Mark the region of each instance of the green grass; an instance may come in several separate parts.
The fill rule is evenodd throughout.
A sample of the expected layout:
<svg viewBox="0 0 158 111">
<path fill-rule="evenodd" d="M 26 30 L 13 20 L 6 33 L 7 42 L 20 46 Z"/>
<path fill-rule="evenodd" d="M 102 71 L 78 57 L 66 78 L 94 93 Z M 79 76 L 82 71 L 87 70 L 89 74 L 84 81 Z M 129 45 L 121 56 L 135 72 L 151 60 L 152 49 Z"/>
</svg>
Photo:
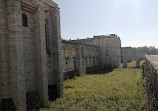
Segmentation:
<svg viewBox="0 0 158 111">
<path fill-rule="evenodd" d="M 132 67 L 136 64 L 133 62 L 129 64 L 128 63 L 129 67 L 125 69 L 121 66 L 118 68 L 107 74 L 97 75 L 83 75 L 79 77 L 77 77 L 73 80 L 66 80 L 64 83 L 64 87 L 69 86 L 71 87 L 67 89 L 64 89 L 64 97 L 58 99 L 54 102 L 50 103 L 50 109 L 43 109 L 40 111 L 140 111 L 141 104 L 143 92 L 142 89 L 142 82 L 141 69 L 134 68 Z"/>
</svg>

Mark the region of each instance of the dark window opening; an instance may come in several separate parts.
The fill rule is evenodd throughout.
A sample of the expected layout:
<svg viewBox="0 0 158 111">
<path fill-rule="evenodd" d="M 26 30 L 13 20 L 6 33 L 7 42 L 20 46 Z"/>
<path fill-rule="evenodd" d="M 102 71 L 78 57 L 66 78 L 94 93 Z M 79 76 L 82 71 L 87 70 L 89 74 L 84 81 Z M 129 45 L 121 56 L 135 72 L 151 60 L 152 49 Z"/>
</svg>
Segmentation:
<svg viewBox="0 0 158 111">
<path fill-rule="evenodd" d="M 58 98 L 59 97 L 58 93 L 58 89 L 56 85 L 48 85 L 48 89 L 49 99 L 51 101 L 55 101 L 57 97 Z"/>
<path fill-rule="evenodd" d="M 28 27 L 28 19 L 26 15 L 27 14 L 22 14 L 22 24 L 24 27 Z"/>
<path fill-rule="evenodd" d="M 49 56 L 51 55 L 50 41 L 49 39 L 48 28 L 49 30 L 48 25 L 49 24 L 47 19 L 45 19 L 45 35 L 46 47 L 46 51 Z"/>
</svg>

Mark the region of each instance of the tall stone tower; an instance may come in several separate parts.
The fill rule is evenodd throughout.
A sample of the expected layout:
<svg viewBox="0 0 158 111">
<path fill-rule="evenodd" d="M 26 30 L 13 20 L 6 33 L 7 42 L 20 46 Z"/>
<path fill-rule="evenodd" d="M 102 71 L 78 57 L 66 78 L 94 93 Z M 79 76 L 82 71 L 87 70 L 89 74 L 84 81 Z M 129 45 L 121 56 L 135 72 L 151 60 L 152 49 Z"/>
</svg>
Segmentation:
<svg viewBox="0 0 158 111">
<path fill-rule="evenodd" d="M 46 106 L 48 99 L 52 100 L 58 97 L 62 96 L 62 81 L 63 81 L 61 69 L 62 69 L 61 60 L 61 48 L 60 25 L 60 20 L 59 9 L 56 3 L 55 3 L 50 0 L 0 0 L 0 80 L 1 78 L 0 85 L 0 110 L 4 111 L 6 110 L 13 111 L 15 110 L 20 111 L 24 111 L 32 109 L 37 109 L 41 106 Z"/>
<path fill-rule="evenodd" d="M 98 36 L 94 36 L 93 40 L 93 44 L 99 46 L 100 48 L 100 55 L 99 53 L 100 57 L 99 56 L 100 60 L 101 67 L 114 67 L 114 68 L 119 66 L 121 62 L 121 41 L 119 37 L 120 36 L 118 36 L 114 34 L 109 34 L 111 35 L 104 35 Z"/>
</svg>

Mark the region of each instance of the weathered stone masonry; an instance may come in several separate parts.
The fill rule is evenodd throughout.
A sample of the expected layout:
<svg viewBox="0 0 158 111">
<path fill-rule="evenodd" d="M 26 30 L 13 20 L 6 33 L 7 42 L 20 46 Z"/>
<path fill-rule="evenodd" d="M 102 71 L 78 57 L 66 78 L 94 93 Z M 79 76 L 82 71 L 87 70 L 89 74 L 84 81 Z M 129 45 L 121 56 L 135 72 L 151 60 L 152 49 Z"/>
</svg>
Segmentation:
<svg viewBox="0 0 158 111">
<path fill-rule="evenodd" d="M 88 44 L 83 44 L 75 43 L 71 41 L 67 41 L 63 40 L 62 42 L 63 50 L 62 49 L 63 56 L 62 61 L 63 59 L 63 71 L 64 79 L 71 78 L 73 78 L 75 76 L 79 76 L 80 74 L 84 74 L 95 71 L 96 70 L 98 70 L 99 64 L 99 60 L 98 55 L 99 47 L 97 46 L 92 45 Z"/>
<path fill-rule="evenodd" d="M 136 61 L 136 68 L 140 68 L 140 61 L 143 60 L 144 60 L 144 56 L 146 55 L 143 54 L 123 54 L 122 58 L 123 62 L 122 60 L 123 64 L 123 67 L 126 68 L 127 68 L 128 62 L 135 61 Z"/>
<path fill-rule="evenodd" d="M 48 99 L 53 100 L 57 97 L 60 97 L 62 94 L 62 84 L 63 78 L 61 60 L 62 55 L 61 54 L 61 48 L 60 26 L 60 22 L 59 9 L 55 3 L 50 0 L 0 0 L 0 80 L 1 78 L 0 85 L 0 110 L 11 110 L 24 111 L 32 109 L 37 109 L 41 106 L 46 106 Z"/>
<path fill-rule="evenodd" d="M 144 60 L 145 54 L 133 54 L 132 52 L 132 48 L 130 47 L 122 47 L 121 50 L 121 62 L 123 63 L 123 67 L 126 68 L 127 68 L 128 62 L 135 61 L 136 61 L 136 68 L 140 68 L 140 61 L 143 60 Z"/>
<path fill-rule="evenodd" d="M 108 68 L 106 67 L 110 67 L 114 68 L 119 66 L 121 62 L 121 42 L 120 38 L 116 35 L 115 34 L 112 34 L 108 35 L 94 36 L 93 38 L 81 39 L 66 41 L 64 39 L 62 43 L 63 47 L 63 55 L 64 55 L 62 59 L 63 61 L 63 67 L 64 79 L 68 78 L 72 78 L 75 74 L 78 75 L 88 73 L 92 73 L 99 70 L 104 69 L 104 70 Z M 74 51 L 76 55 L 74 57 Z M 72 77 L 69 77 L 70 76 Z"/>
<path fill-rule="evenodd" d="M 157 111 L 158 109 L 158 56 L 156 55 L 152 55 L 150 56 L 146 56 L 145 61 L 146 59 L 143 70 L 144 77 L 145 75 L 145 79 L 146 85 L 145 83 L 146 89 L 146 110 L 149 111 Z"/>
<path fill-rule="evenodd" d="M 101 68 L 112 67 L 114 68 L 120 66 L 121 50 L 121 40 L 117 35 L 113 34 L 108 35 L 104 36 L 94 36 L 94 38 L 80 40 L 66 41 L 61 42 L 60 27 L 60 15 L 58 5 L 50 0 L 0 0 L 0 111 L 29 111 L 34 109 L 38 109 L 47 105 L 48 100 L 52 101 L 59 97 L 63 96 L 63 79 L 71 78 L 71 77 L 85 73 L 90 73 Z"/>
</svg>

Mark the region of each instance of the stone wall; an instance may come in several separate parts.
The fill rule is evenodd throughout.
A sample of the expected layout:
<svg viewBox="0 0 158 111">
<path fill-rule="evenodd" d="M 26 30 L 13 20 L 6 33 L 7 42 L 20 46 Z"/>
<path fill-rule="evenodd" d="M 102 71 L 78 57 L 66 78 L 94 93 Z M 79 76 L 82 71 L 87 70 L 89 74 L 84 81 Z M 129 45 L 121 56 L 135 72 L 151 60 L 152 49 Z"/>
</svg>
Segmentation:
<svg viewBox="0 0 158 111">
<path fill-rule="evenodd" d="M 99 47 L 93 45 L 87 44 L 85 44 L 75 43 L 71 41 L 67 41 L 63 40 L 62 43 L 62 56 L 63 54 L 62 60 L 63 66 L 63 70 L 62 70 L 64 74 L 64 80 L 69 78 L 73 78 L 75 76 L 79 76 L 80 74 L 84 74 L 88 73 L 93 72 L 98 69 L 99 65 L 99 56 L 98 58 L 99 52 Z"/>
<path fill-rule="evenodd" d="M 121 61 L 121 41 L 119 37 L 120 36 L 118 36 L 114 34 L 109 34 L 111 35 L 104 35 L 98 36 L 94 36 L 93 43 L 94 44 L 100 47 L 100 52 L 101 66 L 104 67 L 112 67 L 114 68 L 119 66 Z"/>
<path fill-rule="evenodd" d="M 158 58 L 157 54 L 156 56 L 154 55 L 150 55 L 152 56 L 146 56 L 145 61 L 144 67 L 143 69 L 143 73 L 145 78 L 146 94 L 146 110 L 149 111 L 157 111 L 158 109 Z"/>
<path fill-rule="evenodd" d="M 122 56 L 123 62 L 122 60 L 123 64 L 124 69 L 125 68 L 129 67 L 127 66 L 128 64 L 128 62 L 135 61 L 136 61 L 136 66 L 134 67 L 139 68 L 140 68 L 140 61 L 143 60 L 144 60 L 144 56 L 146 55 L 143 54 L 125 54 Z"/>
<path fill-rule="evenodd" d="M 107 65 L 111 67 L 117 67 L 120 63 L 120 47 L 121 45 L 119 37 L 115 35 L 94 37 L 95 39 L 88 38 L 87 41 L 83 40 L 83 43 L 78 43 L 71 41 L 65 41 L 61 42 L 60 27 L 60 12 L 57 4 L 49 0 L 0 0 L 0 80 L 0 110 L 5 111 L 15 111 L 24 111 L 28 110 L 38 109 L 47 105 L 48 100 L 54 101 L 58 97 L 62 97 L 63 93 L 63 75 L 65 79 L 70 78 L 74 76 L 87 73 L 91 73 L 99 69 L 103 66 Z M 96 41 L 99 41 L 99 44 L 95 44 Z M 100 43 L 104 41 L 102 46 Z M 108 54 L 109 58 L 105 56 Z"/>
<path fill-rule="evenodd" d="M 87 44 L 91 44 L 91 45 L 99 47 L 98 52 L 98 58 L 99 64 L 101 67 L 102 68 L 110 67 L 114 68 L 119 66 L 121 62 L 121 42 L 120 37 L 114 34 L 110 34 L 108 35 L 104 35 L 94 36 L 93 38 L 81 39 L 74 40 L 72 41 L 76 43 Z"/>
<path fill-rule="evenodd" d="M 123 55 L 126 54 L 131 55 L 132 53 L 132 48 L 130 47 L 122 47 L 121 50 L 121 63 L 123 63 Z M 128 61 L 131 62 L 130 58 Z"/>
<path fill-rule="evenodd" d="M 63 79 L 61 59 L 62 55 L 61 50 L 60 19 L 59 9 L 56 3 L 55 3 L 50 0 L 0 0 L 0 80 L 0 110 L 5 111 L 24 111 L 29 110 L 38 109 L 47 105 L 48 99 L 53 100 L 57 98 L 62 96 L 63 91 L 62 87 Z"/>
<path fill-rule="evenodd" d="M 62 41 L 63 48 L 62 51 L 63 55 L 62 59 L 63 67 L 64 79 L 71 78 L 78 75 L 88 73 L 90 74 L 98 72 L 103 69 L 104 70 L 108 69 L 109 67 L 114 68 L 119 66 L 121 62 L 121 42 L 120 38 L 117 35 L 113 34 L 109 34 L 111 35 L 103 36 L 94 36 L 94 38 L 80 39 L 67 41 L 65 40 Z M 74 54 L 74 50 L 72 49 L 75 49 L 75 57 Z"/>
</svg>

